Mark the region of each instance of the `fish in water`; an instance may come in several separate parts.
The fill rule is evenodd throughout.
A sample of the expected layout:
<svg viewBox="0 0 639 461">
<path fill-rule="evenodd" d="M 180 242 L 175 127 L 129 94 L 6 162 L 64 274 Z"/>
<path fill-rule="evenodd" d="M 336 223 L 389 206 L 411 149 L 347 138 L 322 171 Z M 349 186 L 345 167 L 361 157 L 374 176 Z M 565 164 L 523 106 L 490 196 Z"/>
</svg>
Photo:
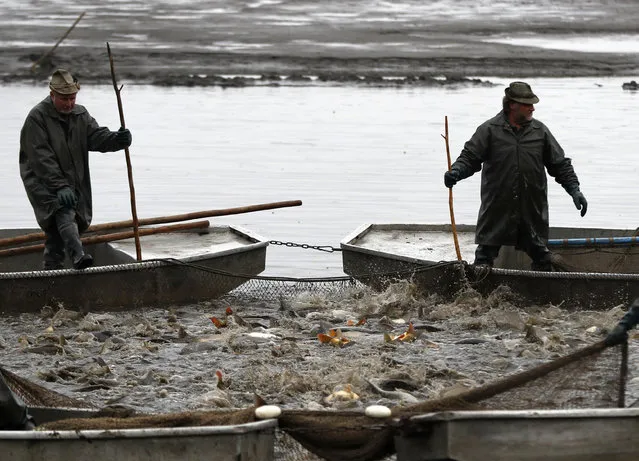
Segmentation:
<svg viewBox="0 0 639 461">
<path fill-rule="evenodd" d="M 321 344 L 329 344 L 335 347 L 344 347 L 351 344 L 351 341 L 342 335 L 341 329 L 332 329 L 327 334 L 319 333 L 317 336 Z"/>
<path fill-rule="evenodd" d="M 391 391 L 384 389 L 377 384 L 374 380 L 370 379 L 366 379 L 373 391 L 382 396 L 389 399 L 407 403 L 415 403 L 419 402 L 419 399 L 407 392 L 395 389 Z"/>
<path fill-rule="evenodd" d="M 346 403 L 359 400 L 359 395 L 352 390 L 352 384 L 347 384 L 343 386 L 337 386 L 331 394 L 324 398 L 324 402 L 330 405 L 339 402 Z"/>
<path fill-rule="evenodd" d="M 412 342 L 416 340 L 421 334 L 417 333 L 412 323 L 409 323 L 408 329 L 403 333 L 397 336 L 395 336 L 389 333 L 384 333 L 384 342 Z"/>
</svg>

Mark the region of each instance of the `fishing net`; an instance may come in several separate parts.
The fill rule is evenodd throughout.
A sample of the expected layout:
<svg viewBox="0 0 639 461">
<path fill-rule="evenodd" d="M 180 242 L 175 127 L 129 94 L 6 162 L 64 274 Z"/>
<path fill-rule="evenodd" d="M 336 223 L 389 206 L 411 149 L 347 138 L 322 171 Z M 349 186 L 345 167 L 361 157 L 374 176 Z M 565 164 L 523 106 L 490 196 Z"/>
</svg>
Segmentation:
<svg viewBox="0 0 639 461">
<path fill-rule="evenodd" d="M 395 459 L 393 440 L 398 431 L 411 425 L 411 416 L 434 412 L 468 410 L 508 410 L 598 408 L 613 408 L 626 406 L 624 400 L 627 371 L 627 344 L 607 348 L 602 341 L 542 364 L 484 385 L 451 395 L 427 400 L 408 406 L 392 407 L 392 416 L 387 418 L 372 418 L 359 411 L 328 411 L 284 410 L 278 419 L 279 427 L 275 436 L 275 459 L 283 461 L 341 460 L 364 461 Z M 94 418 L 65 419 L 44 424 L 40 429 L 61 430 L 146 428 L 151 427 L 175 427 L 243 424 L 255 420 L 255 407 L 242 409 L 219 411 L 206 411 L 134 416 L 123 418 L 102 416 L 98 412 Z M 3 373 L 9 386 L 29 405 L 74 406 L 82 403 L 47 390 L 3 369 Z"/>
<path fill-rule="evenodd" d="M 93 408 L 92 405 L 82 400 L 72 398 L 39 385 L 16 374 L 0 366 L 0 372 L 13 392 L 18 396 L 29 406 L 47 407 L 56 408 Z"/>
<path fill-rule="evenodd" d="M 244 300 L 283 300 L 303 294 L 306 295 L 328 295 L 344 293 L 353 290 L 362 289 L 367 286 L 354 278 L 348 276 L 325 278 L 304 278 L 306 279 L 280 277 L 254 276 L 246 281 L 239 287 L 230 292 L 225 298 L 234 298 Z"/>
</svg>

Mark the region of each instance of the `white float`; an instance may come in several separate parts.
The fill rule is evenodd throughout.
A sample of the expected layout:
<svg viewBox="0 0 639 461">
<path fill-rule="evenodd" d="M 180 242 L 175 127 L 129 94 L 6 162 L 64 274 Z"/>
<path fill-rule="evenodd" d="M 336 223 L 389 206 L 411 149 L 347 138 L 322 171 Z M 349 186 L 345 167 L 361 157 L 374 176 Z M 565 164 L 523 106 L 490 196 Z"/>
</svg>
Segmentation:
<svg viewBox="0 0 639 461">
<path fill-rule="evenodd" d="M 280 416 L 282 411 L 281 408 L 275 405 L 264 405 L 255 409 L 255 414 L 256 418 L 261 419 L 269 419 L 276 418 Z"/>
<path fill-rule="evenodd" d="M 370 417 L 377 418 L 385 418 L 390 417 L 392 413 L 390 408 L 382 405 L 371 405 L 365 408 L 365 415 Z"/>
</svg>

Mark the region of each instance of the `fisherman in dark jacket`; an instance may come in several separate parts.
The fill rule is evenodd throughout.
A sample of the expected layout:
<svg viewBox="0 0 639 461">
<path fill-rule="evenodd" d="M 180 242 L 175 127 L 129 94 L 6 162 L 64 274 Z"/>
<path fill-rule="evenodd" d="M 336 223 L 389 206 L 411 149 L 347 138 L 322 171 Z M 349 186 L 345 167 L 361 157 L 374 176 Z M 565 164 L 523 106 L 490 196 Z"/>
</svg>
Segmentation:
<svg viewBox="0 0 639 461">
<path fill-rule="evenodd" d="M 79 236 L 90 226 L 92 215 L 92 199 L 88 151 L 113 152 L 130 146 L 132 139 L 130 130 L 122 128 L 114 132 L 105 127 L 101 127 L 83 106 L 75 104 L 76 95 L 80 88 L 78 81 L 66 70 L 58 69 L 53 74 L 49 84 L 50 94 L 30 111 L 21 130 L 19 163 L 22 180 L 39 225 L 46 234 L 44 254 L 44 270 L 63 269 L 66 249 L 75 269 L 82 269 L 91 266 L 93 262 L 91 255 L 85 253 Z"/>
<path fill-rule="evenodd" d="M 579 182 L 569 158 L 565 157 L 563 150 L 548 128 L 533 117 L 534 105 L 540 101 L 526 82 L 512 82 L 506 89 L 502 104 L 504 109 L 493 118 L 481 124 L 444 177 L 445 187 L 452 188 L 457 182 L 482 170 L 481 189 L 481 202 L 476 229 L 475 242 L 477 246 L 474 264 L 492 265 L 502 245 L 514 246 L 530 255 L 533 270 L 552 271 L 551 254 L 547 247 L 549 226 L 546 170 L 572 197 L 575 205 L 583 217 L 587 210 L 587 202 L 579 187 Z"/>
<path fill-rule="evenodd" d="M 2 373 L 0 371 L 0 430 L 32 430 L 35 426 L 34 420 L 28 413 L 26 405 L 12 391 L 7 384 Z"/>
<path fill-rule="evenodd" d="M 628 331 L 635 327 L 639 322 L 639 298 L 636 298 L 631 304 L 627 312 L 626 313 L 615 327 L 605 339 L 606 345 L 611 346 L 619 344 L 626 341 L 628 338 Z"/>
</svg>

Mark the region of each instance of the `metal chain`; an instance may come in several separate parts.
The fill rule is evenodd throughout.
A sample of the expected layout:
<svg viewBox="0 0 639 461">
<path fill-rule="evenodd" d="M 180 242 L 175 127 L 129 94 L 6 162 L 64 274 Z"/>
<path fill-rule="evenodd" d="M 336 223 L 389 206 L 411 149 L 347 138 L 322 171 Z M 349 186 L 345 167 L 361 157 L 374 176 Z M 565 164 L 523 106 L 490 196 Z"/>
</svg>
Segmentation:
<svg viewBox="0 0 639 461">
<path fill-rule="evenodd" d="M 312 249 L 330 253 L 338 251 L 342 251 L 341 248 L 336 248 L 328 245 L 322 246 L 317 245 L 301 244 L 290 242 L 286 242 L 271 240 L 268 244 L 278 245 L 282 245 L 288 247 L 296 247 L 306 249 Z"/>
</svg>

